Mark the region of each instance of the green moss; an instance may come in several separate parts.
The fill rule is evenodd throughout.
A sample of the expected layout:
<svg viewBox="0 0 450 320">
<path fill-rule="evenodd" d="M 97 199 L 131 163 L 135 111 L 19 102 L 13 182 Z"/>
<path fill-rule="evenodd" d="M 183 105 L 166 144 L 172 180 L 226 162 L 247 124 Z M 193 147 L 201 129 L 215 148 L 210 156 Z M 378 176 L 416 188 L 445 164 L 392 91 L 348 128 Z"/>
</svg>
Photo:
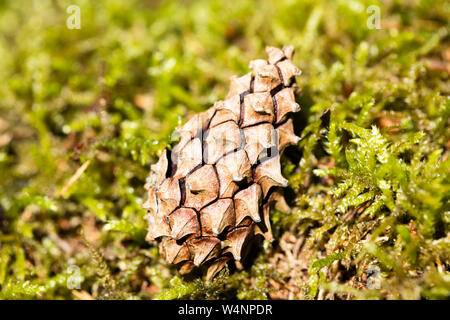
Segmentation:
<svg viewBox="0 0 450 320">
<path fill-rule="evenodd" d="M 449 298 L 450 161 L 449 32 L 450 7 L 444 0 L 394 1 L 309 1 L 170 1 L 158 2 L 106 0 L 96 1 L 7 1 L 0 3 L 0 265 L 0 297 L 4 299 L 26 298 L 67 299 L 76 297 L 68 285 L 68 267 L 79 267 L 82 275 L 81 292 L 97 298 L 153 299 L 201 298 L 214 299 L 267 299 L 287 290 L 289 298 L 432 299 Z M 243 270 L 224 270 L 215 280 L 205 281 L 195 277 L 181 277 L 160 258 L 156 244 L 146 242 L 143 203 L 146 197 L 143 187 L 150 166 L 169 143 L 177 139 L 172 130 L 191 114 L 202 111 L 226 95 L 229 76 L 246 73 L 249 60 L 264 57 L 265 45 L 281 46 L 289 43 L 296 47 L 295 63 L 304 71 L 297 81 L 302 93 L 297 99 L 303 110 L 294 119 L 296 130 L 302 139 L 298 145 L 288 149 L 283 160 L 283 173 L 291 184 L 286 193 L 292 210 L 288 216 L 273 210 L 272 221 L 276 241 L 271 245 L 264 243 L 253 261 Z M 81 7 L 81 30 L 71 30 L 66 27 L 66 8 L 73 3 Z M 368 5 L 377 5 L 381 8 L 382 30 L 367 29 Z M 289 236 L 302 241 L 298 261 L 293 263 L 285 245 Z M 369 269 L 377 269 L 377 288 L 368 288 L 367 279 Z M 67 184 L 82 164 L 88 165 L 76 180 Z M 299 264 L 307 266 L 303 274 Z"/>
</svg>

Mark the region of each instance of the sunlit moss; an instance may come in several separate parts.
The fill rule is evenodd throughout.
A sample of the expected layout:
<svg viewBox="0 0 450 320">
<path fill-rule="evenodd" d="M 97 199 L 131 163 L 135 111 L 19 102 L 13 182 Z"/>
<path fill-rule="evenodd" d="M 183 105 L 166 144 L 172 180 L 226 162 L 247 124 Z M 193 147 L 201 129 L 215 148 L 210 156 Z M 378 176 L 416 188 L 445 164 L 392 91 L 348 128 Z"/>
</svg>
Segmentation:
<svg viewBox="0 0 450 320">
<path fill-rule="evenodd" d="M 291 270 L 277 270 L 272 261 L 285 254 L 280 245 L 284 235 L 304 236 L 304 247 L 311 250 L 304 277 L 297 279 L 290 298 L 322 298 L 389 299 L 448 298 L 450 290 L 449 268 L 450 188 L 449 9 L 445 1 L 302 0 L 298 1 L 129 1 L 111 0 L 89 1 L 8 1 L 0 5 L 0 299 L 28 298 L 65 299 L 88 297 L 103 299 L 148 299 L 207 298 L 268 299 L 274 291 L 273 282 L 283 283 Z M 168 144 L 178 138 L 172 134 L 174 127 L 225 96 L 230 75 L 247 73 L 249 60 L 265 56 L 265 45 L 282 46 L 290 43 L 296 47 L 295 62 L 304 72 L 297 80 L 301 92 L 297 99 L 303 110 L 294 118 L 296 132 L 303 138 L 298 145 L 288 149 L 283 160 L 283 173 L 291 184 L 286 194 L 292 209 L 288 216 L 274 210 L 271 215 L 276 242 L 262 244 L 253 262 L 243 270 L 226 269 L 214 280 L 206 281 L 194 276 L 182 277 L 159 256 L 156 243 L 145 242 L 144 184 L 150 166 Z M 81 30 L 66 28 L 67 6 L 75 4 L 81 8 Z M 381 30 L 367 28 L 368 5 L 378 5 L 381 10 Z M 73 290 L 67 284 L 70 266 L 78 266 L 82 275 L 81 289 Z M 369 288 L 363 278 L 369 268 L 379 270 L 379 288 Z M 70 184 L 70 178 L 85 164 L 83 172 Z"/>
</svg>

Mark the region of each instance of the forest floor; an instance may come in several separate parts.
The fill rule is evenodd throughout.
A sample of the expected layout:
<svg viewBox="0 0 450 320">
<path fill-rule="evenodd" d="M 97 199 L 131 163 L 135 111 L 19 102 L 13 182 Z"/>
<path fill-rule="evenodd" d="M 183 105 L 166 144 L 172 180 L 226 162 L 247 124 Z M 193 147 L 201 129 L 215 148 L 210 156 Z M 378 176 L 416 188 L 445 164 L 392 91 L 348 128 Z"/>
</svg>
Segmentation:
<svg viewBox="0 0 450 320">
<path fill-rule="evenodd" d="M 0 2 L 0 299 L 9 299 L 351 299 L 441 299 L 450 297 L 450 28 L 450 3 L 440 0 L 376 1 L 368 0 L 184 1 L 54 0 L 24 1 L 4 0 Z M 275 242 L 261 244 L 243 270 L 226 269 L 210 282 L 194 276 L 180 276 L 176 268 L 166 265 L 154 243 L 145 242 L 146 226 L 142 204 L 146 198 L 144 186 L 151 164 L 156 162 L 162 150 L 171 143 L 172 130 L 191 116 L 208 108 L 227 94 L 229 76 L 247 74 L 249 60 L 266 57 L 264 50 L 265 46 L 295 46 L 294 62 L 304 73 L 296 80 L 300 89 L 297 101 L 303 109 L 294 117 L 295 132 L 302 138 L 298 145 L 289 148 L 282 159 L 283 174 L 290 182 L 285 192 L 291 211 L 287 214 L 271 210 Z M 79 29 L 73 29 L 79 11 Z"/>
</svg>

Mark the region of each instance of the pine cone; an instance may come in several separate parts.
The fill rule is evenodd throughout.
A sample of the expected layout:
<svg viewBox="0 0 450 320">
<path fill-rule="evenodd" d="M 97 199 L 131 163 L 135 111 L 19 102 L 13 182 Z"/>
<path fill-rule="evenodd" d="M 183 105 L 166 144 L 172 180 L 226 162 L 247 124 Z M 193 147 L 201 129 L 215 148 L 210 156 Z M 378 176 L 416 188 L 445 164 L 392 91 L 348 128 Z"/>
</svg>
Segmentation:
<svg viewBox="0 0 450 320">
<path fill-rule="evenodd" d="M 299 138 L 293 133 L 293 124 L 288 115 L 301 109 L 294 98 L 295 76 L 300 75 L 300 70 L 292 64 L 293 46 L 282 49 L 267 46 L 268 60 L 255 60 L 250 63 L 251 72 L 239 78 L 234 76 L 230 80 L 230 90 L 225 100 L 216 102 L 214 106 L 202 113 L 196 115 L 185 124 L 175 129 L 181 138 L 171 151 L 164 150 L 158 162 L 151 166 L 151 171 L 145 187 L 148 191 L 148 199 L 142 207 L 148 211 L 149 230 L 147 240 L 161 239 L 160 251 L 168 263 L 181 265 L 180 272 L 187 273 L 200 266 L 206 268 L 206 278 L 212 278 L 232 258 L 239 262 L 245 255 L 251 241 L 258 234 L 264 236 L 269 242 L 273 240 L 269 217 L 270 204 L 276 203 L 281 210 L 288 208 L 279 189 L 287 186 L 288 182 L 281 174 L 280 156 L 286 146 L 298 143 Z"/>
</svg>

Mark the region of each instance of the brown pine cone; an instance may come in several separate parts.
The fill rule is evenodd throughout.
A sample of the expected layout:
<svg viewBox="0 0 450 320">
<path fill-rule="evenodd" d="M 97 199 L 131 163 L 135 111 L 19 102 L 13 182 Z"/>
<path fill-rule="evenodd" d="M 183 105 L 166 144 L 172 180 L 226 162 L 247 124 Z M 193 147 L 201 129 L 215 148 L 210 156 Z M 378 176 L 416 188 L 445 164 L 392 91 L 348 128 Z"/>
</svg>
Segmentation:
<svg viewBox="0 0 450 320">
<path fill-rule="evenodd" d="M 230 91 L 224 101 L 219 101 L 207 111 L 196 115 L 185 124 L 175 129 L 182 138 L 171 151 L 165 149 L 157 164 L 151 166 L 151 172 L 145 187 L 148 191 L 148 199 L 142 207 L 148 211 L 149 230 L 147 237 L 148 241 L 161 238 L 160 251 L 169 264 L 177 264 L 181 266 L 180 272 L 186 273 L 200 266 L 206 268 L 206 278 L 212 278 L 232 258 L 239 262 L 248 250 L 250 241 L 258 234 L 264 236 L 268 241 L 273 241 L 269 217 L 270 204 L 276 203 L 281 210 L 288 208 L 279 189 L 287 186 L 288 182 L 281 174 L 280 156 L 286 146 L 298 143 L 299 138 L 293 133 L 293 124 L 288 115 L 301 109 L 294 98 L 295 77 L 302 72 L 291 62 L 294 49 L 290 46 L 282 50 L 267 46 L 268 60 L 255 60 L 250 63 L 251 72 L 239 78 L 234 76 L 230 80 Z"/>
</svg>

